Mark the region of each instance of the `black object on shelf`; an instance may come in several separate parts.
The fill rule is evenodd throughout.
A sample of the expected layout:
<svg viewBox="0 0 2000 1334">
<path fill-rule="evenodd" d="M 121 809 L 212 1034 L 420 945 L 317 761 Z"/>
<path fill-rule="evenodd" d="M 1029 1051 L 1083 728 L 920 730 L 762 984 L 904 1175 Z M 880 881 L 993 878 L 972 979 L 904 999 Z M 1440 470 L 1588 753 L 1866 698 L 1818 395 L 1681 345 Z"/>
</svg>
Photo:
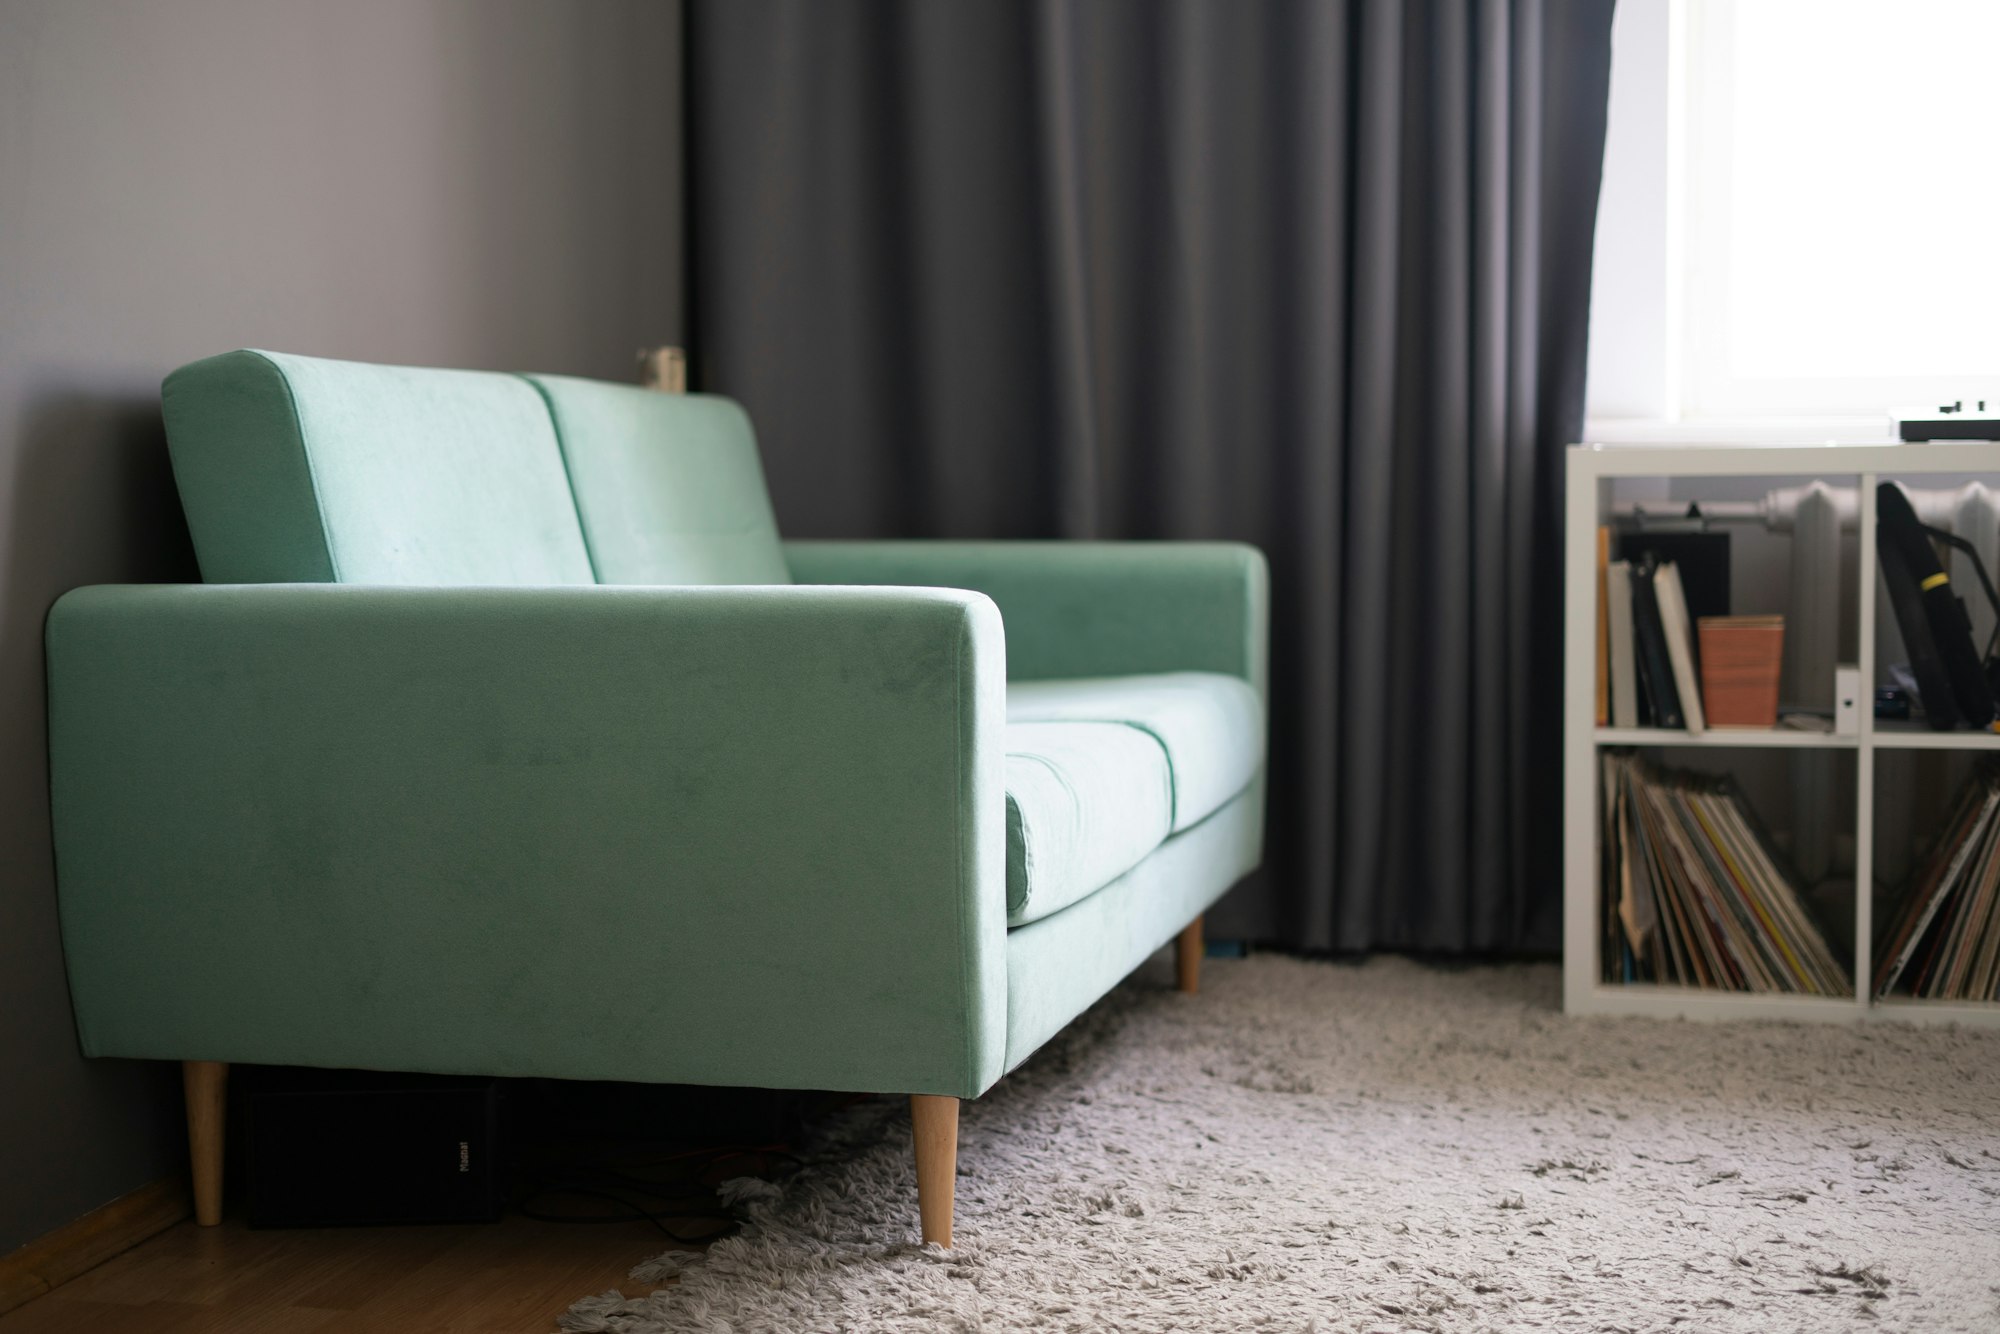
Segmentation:
<svg viewBox="0 0 2000 1334">
<path fill-rule="evenodd" d="M 1998 618 L 2000 602 L 1974 547 L 1963 539 L 1920 522 L 1908 498 L 1896 483 L 1880 483 L 1877 493 L 1878 549 L 1885 582 L 1911 664 L 1926 719 L 1934 730 L 1952 730 L 1962 718 L 1975 727 L 1986 727 L 1996 718 L 1993 670 L 1995 640 L 1990 638 L 1983 655 L 1974 649 L 1970 621 L 1931 542 L 1935 538 L 1968 557 Z"/>
<path fill-rule="evenodd" d="M 1662 565 L 1671 562 L 1677 567 L 1692 624 L 1697 624 L 1701 618 L 1731 615 L 1729 534 L 1721 532 L 1648 531 L 1643 529 L 1619 535 L 1617 557 L 1637 564 L 1650 551 Z M 1699 520 L 1699 507 L 1690 506 L 1691 515 Z"/>
<path fill-rule="evenodd" d="M 1907 721 L 1911 716 L 1911 704 L 1908 694 L 1901 687 L 1878 687 L 1874 693 L 1874 717 L 1879 720 Z"/>
<path fill-rule="evenodd" d="M 1946 440 L 2000 441 L 2000 417 L 1989 411 L 1987 400 L 1977 400 L 1975 409 L 1968 410 L 1963 400 L 1933 408 L 1893 413 L 1900 439 L 1907 442 Z"/>
<path fill-rule="evenodd" d="M 1653 581 L 1661 562 L 1656 553 L 1646 551 L 1632 567 L 1633 618 L 1639 676 L 1651 706 L 1651 725 L 1676 730 L 1686 725 L 1671 666 Z"/>
<path fill-rule="evenodd" d="M 302 1069 L 242 1067 L 241 1091 L 248 1187 L 248 1221 L 252 1227 L 296 1227 L 363 1224 L 492 1221 L 499 1217 L 507 1193 L 501 1153 L 499 1082 L 493 1079 Z"/>
</svg>

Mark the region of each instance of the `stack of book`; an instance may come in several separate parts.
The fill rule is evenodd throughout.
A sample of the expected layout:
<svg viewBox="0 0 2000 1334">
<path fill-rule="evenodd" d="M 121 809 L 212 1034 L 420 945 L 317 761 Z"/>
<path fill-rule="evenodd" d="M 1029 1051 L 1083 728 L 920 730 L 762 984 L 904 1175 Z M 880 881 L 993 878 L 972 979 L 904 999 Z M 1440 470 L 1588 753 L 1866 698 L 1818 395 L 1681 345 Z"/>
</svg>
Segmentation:
<svg viewBox="0 0 2000 1334">
<path fill-rule="evenodd" d="M 1606 562 L 1599 648 L 1609 699 L 1600 703 L 1599 719 L 1621 727 L 1683 728 L 1698 736 L 1704 729 L 1703 697 L 1698 686 L 1694 630 L 1677 566 L 1647 551 L 1637 562 Z"/>
<path fill-rule="evenodd" d="M 1659 768 L 1630 753 L 1606 752 L 1602 757 L 1605 871 L 1605 958 L 1608 981 L 1655 982 L 1737 991 L 1786 992 L 1831 996 L 1852 994 L 1848 974 L 1807 912 L 1798 889 L 1731 779 Z"/>
<path fill-rule="evenodd" d="M 1937 845 L 1920 864 L 1905 890 L 1900 907 L 1877 942 L 1875 988 L 1878 998 L 1896 992 L 1929 1000 L 2000 1000 L 2000 768 L 1988 761 L 1972 776 L 1960 793 Z"/>
<path fill-rule="evenodd" d="M 1596 720 L 1599 727 L 1683 729 L 1696 736 L 1711 727 L 1768 730 L 1778 726 L 1784 618 L 1776 615 L 1730 616 L 1728 536 L 1697 529 L 1656 532 L 1649 528 L 1627 533 L 1616 542 L 1622 558 L 1611 560 L 1614 543 L 1610 526 L 1598 529 L 1598 608 Z"/>
</svg>

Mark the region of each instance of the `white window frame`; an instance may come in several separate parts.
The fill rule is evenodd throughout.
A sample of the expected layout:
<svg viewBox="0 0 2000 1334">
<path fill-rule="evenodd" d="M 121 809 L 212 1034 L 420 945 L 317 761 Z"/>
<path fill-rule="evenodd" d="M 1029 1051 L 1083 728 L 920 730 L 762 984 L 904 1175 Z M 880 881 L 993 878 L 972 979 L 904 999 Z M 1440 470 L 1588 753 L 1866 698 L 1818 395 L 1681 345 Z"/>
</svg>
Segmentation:
<svg viewBox="0 0 2000 1334">
<path fill-rule="evenodd" d="M 1728 202 L 1699 194 L 1728 186 L 1725 173 L 1690 173 L 1689 158 L 1727 135 L 1728 78 L 1691 79 L 1690 59 L 1727 72 L 1737 0 L 1622 0 L 1614 17 L 1612 73 L 1604 177 L 1600 199 L 1592 300 L 1585 438 L 1592 443 L 1739 442 L 1758 444 L 1883 441 L 1893 436 L 1887 406 L 1981 399 L 2000 403 L 2000 377 L 1867 377 L 1838 382 L 1798 379 L 1740 380 L 1729 377 L 1723 339 L 1702 334 L 1721 323 L 1710 315 L 1728 308 L 1728 276 L 1717 263 L 1689 265 L 1688 256 L 1722 254 Z"/>
</svg>

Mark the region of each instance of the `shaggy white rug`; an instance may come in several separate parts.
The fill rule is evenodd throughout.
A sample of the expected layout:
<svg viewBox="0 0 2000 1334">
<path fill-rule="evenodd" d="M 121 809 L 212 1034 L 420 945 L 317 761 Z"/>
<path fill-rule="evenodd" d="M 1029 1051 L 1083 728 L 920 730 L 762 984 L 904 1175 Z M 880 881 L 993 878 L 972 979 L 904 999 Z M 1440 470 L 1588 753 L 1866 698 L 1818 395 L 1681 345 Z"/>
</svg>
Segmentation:
<svg viewBox="0 0 2000 1334">
<path fill-rule="evenodd" d="M 680 1279 L 642 1299 L 585 1298 L 561 1322 L 570 1331 L 1306 1330 L 1321 1331 L 2000 1331 L 2000 1034 L 1903 1027 L 1566 1019 L 1558 1010 L 1558 971 L 1546 965 L 1440 970 L 1392 959 L 1355 966 L 1262 957 L 1207 965 L 1200 997 L 1179 996 L 1157 960 L 962 1115 L 955 1249 L 919 1247 L 907 1112 L 892 1099 L 862 1106 L 831 1133 L 817 1162 L 780 1186 L 739 1184 L 750 1226 L 699 1256 L 667 1256 L 634 1272 L 642 1280 Z"/>
</svg>

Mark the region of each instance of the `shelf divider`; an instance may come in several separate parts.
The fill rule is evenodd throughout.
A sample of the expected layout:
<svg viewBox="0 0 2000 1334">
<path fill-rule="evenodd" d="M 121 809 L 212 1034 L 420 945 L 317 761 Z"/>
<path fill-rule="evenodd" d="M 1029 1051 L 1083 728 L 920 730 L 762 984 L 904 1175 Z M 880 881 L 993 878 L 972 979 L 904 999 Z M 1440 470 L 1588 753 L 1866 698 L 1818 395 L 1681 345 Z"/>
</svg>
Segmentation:
<svg viewBox="0 0 2000 1334">
<path fill-rule="evenodd" d="M 1859 475 L 1858 619 L 1858 651 L 1862 696 L 1858 704 L 1855 834 L 1855 925 L 1853 970 L 1857 1004 L 1866 1012 L 1872 991 L 1872 909 L 1874 893 L 1874 680 L 1876 653 L 1875 634 L 1877 570 L 1876 549 L 1876 508 L 1872 500 L 1879 474 L 1866 470 Z"/>
</svg>

